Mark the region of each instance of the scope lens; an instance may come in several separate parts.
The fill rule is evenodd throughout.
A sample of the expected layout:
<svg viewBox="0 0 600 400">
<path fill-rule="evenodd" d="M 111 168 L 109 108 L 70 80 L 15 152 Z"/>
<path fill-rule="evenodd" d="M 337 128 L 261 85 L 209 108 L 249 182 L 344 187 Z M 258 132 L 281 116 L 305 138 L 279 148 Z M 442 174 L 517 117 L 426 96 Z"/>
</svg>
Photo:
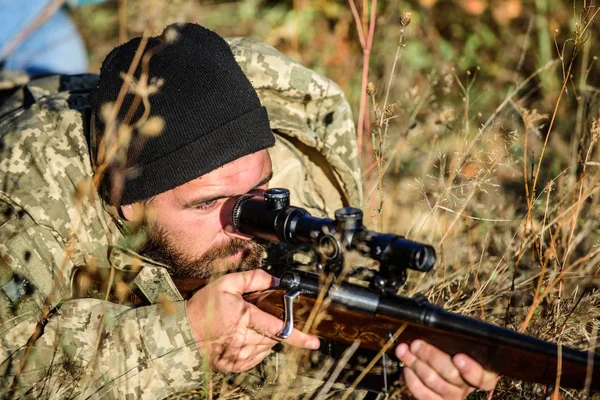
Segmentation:
<svg viewBox="0 0 600 400">
<path fill-rule="evenodd" d="M 422 249 L 420 249 L 416 251 L 415 258 L 416 269 L 421 269 L 425 263 L 426 259 L 426 252 Z"/>
<path fill-rule="evenodd" d="M 414 269 L 423 272 L 430 270 L 433 266 L 435 262 L 435 250 L 430 246 L 423 246 L 415 251 L 413 260 L 414 262 Z"/>
</svg>

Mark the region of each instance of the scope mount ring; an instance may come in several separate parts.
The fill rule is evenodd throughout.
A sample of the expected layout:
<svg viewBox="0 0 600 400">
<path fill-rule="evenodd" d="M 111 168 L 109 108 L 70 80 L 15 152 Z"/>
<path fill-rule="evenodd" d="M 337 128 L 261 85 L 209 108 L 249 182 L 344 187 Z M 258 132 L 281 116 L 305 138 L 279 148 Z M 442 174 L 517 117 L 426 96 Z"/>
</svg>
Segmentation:
<svg viewBox="0 0 600 400">
<path fill-rule="evenodd" d="M 320 250 L 319 253 L 325 256 L 329 260 L 336 260 L 341 254 L 339 241 L 335 237 L 335 236 L 328 233 L 320 237 L 317 246 L 318 250 L 326 248 L 326 246 L 331 246 L 332 254 L 330 255 Z"/>
</svg>

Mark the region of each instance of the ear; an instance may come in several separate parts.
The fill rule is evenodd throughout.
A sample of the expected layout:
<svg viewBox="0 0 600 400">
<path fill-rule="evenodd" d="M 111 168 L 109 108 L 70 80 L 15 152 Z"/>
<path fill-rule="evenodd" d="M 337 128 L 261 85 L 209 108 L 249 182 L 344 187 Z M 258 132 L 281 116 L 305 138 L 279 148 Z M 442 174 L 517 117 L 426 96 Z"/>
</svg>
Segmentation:
<svg viewBox="0 0 600 400">
<path fill-rule="evenodd" d="M 143 216 L 142 209 L 142 205 L 139 203 L 132 203 L 134 204 L 123 205 L 125 206 L 120 206 L 120 214 L 128 221 L 135 221 L 139 219 L 142 214 Z"/>
</svg>

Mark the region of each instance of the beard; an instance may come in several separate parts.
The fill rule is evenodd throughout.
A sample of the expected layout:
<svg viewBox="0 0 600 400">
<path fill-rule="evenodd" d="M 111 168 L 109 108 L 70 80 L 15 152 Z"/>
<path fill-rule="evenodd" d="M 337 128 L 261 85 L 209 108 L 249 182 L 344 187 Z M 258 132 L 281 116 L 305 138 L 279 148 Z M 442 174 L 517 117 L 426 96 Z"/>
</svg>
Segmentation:
<svg viewBox="0 0 600 400">
<path fill-rule="evenodd" d="M 206 251 L 202 256 L 192 257 L 184 253 L 174 245 L 175 241 L 163 228 L 157 227 L 150 229 L 146 225 L 146 231 L 148 235 L 146 242 L 139 252 L 141 255 L 170 267 L 170 274 L 177 277 L 206 279 L 217 273 L 239 272 L 257 269 L 262 266 L 264 248 L 256 242 L 237 238 L 233 238 Z M 233 260 L 229 257 L 243 251 L 241 258 Z"/>
</svg>

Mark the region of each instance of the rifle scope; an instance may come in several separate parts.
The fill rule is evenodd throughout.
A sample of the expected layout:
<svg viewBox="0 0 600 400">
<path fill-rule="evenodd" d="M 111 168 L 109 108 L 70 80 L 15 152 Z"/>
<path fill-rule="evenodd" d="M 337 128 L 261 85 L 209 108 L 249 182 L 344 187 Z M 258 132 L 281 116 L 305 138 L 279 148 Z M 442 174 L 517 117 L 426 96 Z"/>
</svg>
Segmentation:
<svg viewBox="0 0 600 400">
<path fill-rule="evenodd" d="M 273 188 L 265 191 L 264 196 L 242 195 L 234 205 L 232 215 L 234 227 L 241 233 L 266 240 L 291 244 L 311 243 L 315 245 L 355 250 L 383 264 L 395 265 L 423 272 L 430 270 L 435 262 L 435 251 L 432 246 L 412 241 L 393 234 L 385 234 L 367 230 L 363 224 L 363 215 L 360 209 L 348 207 L 335 211 L 335 219 L 313 217 L 306 210 L 289 205 L 289 190 L 280 188 Z"/>
</svg>

